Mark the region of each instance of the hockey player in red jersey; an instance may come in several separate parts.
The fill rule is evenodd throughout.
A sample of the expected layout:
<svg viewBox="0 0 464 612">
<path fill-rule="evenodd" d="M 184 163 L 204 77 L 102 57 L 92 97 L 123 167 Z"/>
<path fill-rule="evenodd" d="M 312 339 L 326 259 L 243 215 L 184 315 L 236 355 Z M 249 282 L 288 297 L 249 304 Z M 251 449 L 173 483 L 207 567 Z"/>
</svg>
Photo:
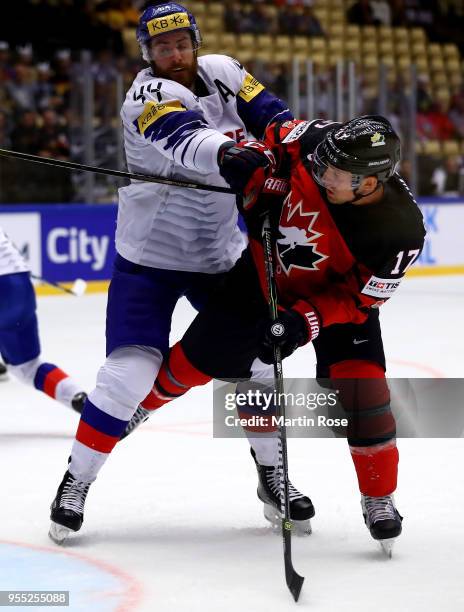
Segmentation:
<svg viewBox="0 0 464 612">
<path fill-rule="evenodd" d="M 244 192 L 243 207 L 249 233 L 249 247 L 229 275 L 224 286 L 196 318 L 180 342 L 175 345 L 163 365 L 151 393 L 143 405 L 148 410 L 155 409 L 186 392 L 190 387 L 207 382 L 211 378 L 246 378 L 256 357 L 271 364 L 274 343 L 279 345 L 283 357 L 290 355 L 297 347 L 312 341 L 317 357 L 317 377 L 329 379 L 332 386 L 338 389 L 342 405 L 349 416 L 348 443 L 358 478 L 363 516 L 373 538 L 382 542 L 387 552 L 392 539 L 400 534 L 402 518 L 395 507 L 393 495 L 397 485 L 398 452 L 395 437 L 395 421 L 390 408 L 389 390 L 385 378 L 385 361 L 379 319 L 379 306 L 391 297 L 409 267 L 422 251 L 425 232 L 421 214 L 407 186 L 396 171 L 400 156 L 400 143 L 388 120 L 379 116 L 364 116 L 342 124 L 324 121 L 288 121 L 268 128 L 265 143 L 276 156 L 275 176 L 266 180 L 261 169 L 249 182 Z M 280 310 L 281 335 L 273 336 L 274 327 L 268 319 L 261 235 L 262 212 L 269 212 L 275 235 L 275 270 Z M 274 196 L 284 189 L 287 181 L 290 187 L 285 199 Z M 262 491 L 263 475 L 257 464 Z M 227 179 L 233 186 L 233 175 Z"/>
</svg>

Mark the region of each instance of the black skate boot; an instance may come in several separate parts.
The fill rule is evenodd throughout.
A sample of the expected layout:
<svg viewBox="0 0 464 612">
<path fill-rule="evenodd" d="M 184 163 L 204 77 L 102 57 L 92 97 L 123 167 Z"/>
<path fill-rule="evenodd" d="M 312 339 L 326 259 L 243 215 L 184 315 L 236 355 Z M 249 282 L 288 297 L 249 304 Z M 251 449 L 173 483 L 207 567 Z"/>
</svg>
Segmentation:
<svg viewBox="0 0 464 612">
<path fill-rule="evenodd" d="M 63 543 L 71 531 L 77 532 L 82 527 L 85 500 L 91 483 L 77 480 L 71 474 L 67 470 L 59 487 L 55 498 L 51 506 L 51 513 L 50 517 L 52 522 L 50 527 L 49 534 L 50 538 L 59 544 Z"/>
<path fill-rule="evenodd" d="M 365 522 L 373 538 L 379 542 L 385 554 L 391 559 L 393 546 L 396 537 L 400 535 L 402 530 L 402 522 L 403 518 L 396 508 L 393 495 L 389 495 L 380 497 L 371 497 L 366 495 L 362 495 L 361 502 L 362 510 Z"/>
<path fill-rule="evenodd" d="M 74 410 L 80 414 L 81 414 L 86 400 L 88 395 L 84 392 L 79 392 L 72 398 L 71 403 L 71 405 Z"/>
<path fill-rule="evenodd" d="M 258 497 L 264 504 L 264 516 L 273 526 L 276 530 L 280 530 L 282 517 L 281 511 L 280 492 L 280 479 L 278 467 L 261 465 L 257 462 L 254 450 L 250 448 L 258 473 L 258 486 L 257 493 Z M 305 496 L 296 489 L 289 480 L 289 485 L 288 490 L 290 502 L 290 515 L 294 528 L 294 532 L 298 535 L 310 535 L 312 530 L 310 520 L 315 514 L 314 507 L 309 497 Z"/>
<path fill-rule="evenodd" d="M 120 437 L 120 441 L 126 437 L 130 434 L 143 423 L 148 419 L 152 411 L 146 410 L 140 405 L 139 405 L 131 419 L 128 423 L 124 431 Z"/>
<path fill-rule="evenodd" d="M 8 371 L 6 365 L 2 362 L 0 360 L 0 381 L 9 379 L 8 378 Z"/>
</svg>

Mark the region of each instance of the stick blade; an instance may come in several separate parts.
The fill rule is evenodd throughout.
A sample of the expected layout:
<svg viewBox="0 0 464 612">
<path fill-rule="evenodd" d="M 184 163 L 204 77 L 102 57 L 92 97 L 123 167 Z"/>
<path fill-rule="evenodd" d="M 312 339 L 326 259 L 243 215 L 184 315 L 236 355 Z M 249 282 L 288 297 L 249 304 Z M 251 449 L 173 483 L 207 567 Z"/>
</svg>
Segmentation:
<svg viewBox="0 0 464 612">
<path fill-rule="evenodd" d="M 292 566 L 288 568 L 288 571 L 286 567 L 286 579 L 287 585 L 296 603 L 298 601 L 302 588 L 304 581 L 304 577 L 300 576 L 294 569 Z"/>
</svg>

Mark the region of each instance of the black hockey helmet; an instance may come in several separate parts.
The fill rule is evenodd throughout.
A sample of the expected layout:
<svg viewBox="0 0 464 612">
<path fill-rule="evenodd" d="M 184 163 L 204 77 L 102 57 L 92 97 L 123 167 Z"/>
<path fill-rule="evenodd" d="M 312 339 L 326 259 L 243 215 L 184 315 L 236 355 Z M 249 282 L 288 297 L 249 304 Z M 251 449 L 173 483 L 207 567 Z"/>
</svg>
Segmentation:
<svg viewBox="0 0 464 612">
<path fill-rule="evenodd" d="M 385 117 L 378 115 L 367 115 L 356 118 L 336 127 L 328 132 L 324 140 L 317 146 L 313 158 L 312 175 L 318 183 L 324 186 L 322 178 L 329 164 L 335 167 L 352 173 L 352 187 L 354 191 L 358 188 L 363 177 L 370 176 L 376 176 L 379 182 L 384 182 L 394 174 L 400 159 L 400 141 L 389 121 Z"/>
</svg>

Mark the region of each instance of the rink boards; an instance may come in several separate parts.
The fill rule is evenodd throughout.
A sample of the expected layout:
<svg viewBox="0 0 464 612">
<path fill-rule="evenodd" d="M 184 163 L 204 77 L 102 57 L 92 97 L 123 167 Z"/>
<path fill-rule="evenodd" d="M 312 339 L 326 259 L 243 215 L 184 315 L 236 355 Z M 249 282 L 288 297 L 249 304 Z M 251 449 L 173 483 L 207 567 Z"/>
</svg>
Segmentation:
<svg viewBox="0 0 464 612">
<path fill-rule="evenodd" d="M 91 282 L 90 286 L 97 290 L 106 287 L 106 281 L 111 277 L 111 268 L 115 253 L 114 240 L 117 211 L 117 204 L 61 204 L 31 205 L 3 205 L 0 209 L 0 225 L 11 238 L 29 263 L 33 273 L 55 282 L 71 282 L 78 277 Z M 464 225 L 464 199 L 450 198 L 423 198 L 420 203 L 428 233 L 425 247 L 421 256 L 409 273 L 413 275 L 457 273 L 464 273 L 464 249 L 461 229 Z"/>
</svg>

